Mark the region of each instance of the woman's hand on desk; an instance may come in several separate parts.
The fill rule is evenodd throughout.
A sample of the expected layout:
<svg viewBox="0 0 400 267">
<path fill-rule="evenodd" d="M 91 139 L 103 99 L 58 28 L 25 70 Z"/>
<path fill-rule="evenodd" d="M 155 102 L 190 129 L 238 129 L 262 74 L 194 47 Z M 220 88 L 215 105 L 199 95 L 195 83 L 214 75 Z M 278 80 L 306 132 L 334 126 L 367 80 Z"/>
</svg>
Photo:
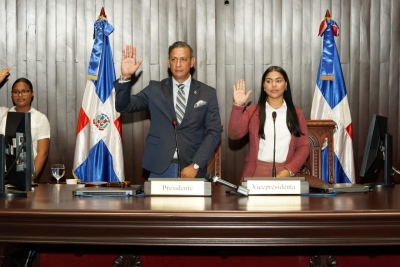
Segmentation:
<svg viewBox="0 0 400 267">
<path fill-rule="evenodd" d="M 281 171 L 277 173 L 277 177 L 291 177 L 290 174 L 290 172 L 286 169 L 285 169 L 281 170 Z"/>
<path fill-rule="evenodd" d="M 245 82 L 243 79 L 239 79 L 236 85 L 237 86 L 233 85 L 233 92 L 234 104 L 238 106 L 244 106 L 246 102 L 247 102 L 252 91 L 253 90 L 251 90 L 246 93 L 245 90 Z"/>
</svg>

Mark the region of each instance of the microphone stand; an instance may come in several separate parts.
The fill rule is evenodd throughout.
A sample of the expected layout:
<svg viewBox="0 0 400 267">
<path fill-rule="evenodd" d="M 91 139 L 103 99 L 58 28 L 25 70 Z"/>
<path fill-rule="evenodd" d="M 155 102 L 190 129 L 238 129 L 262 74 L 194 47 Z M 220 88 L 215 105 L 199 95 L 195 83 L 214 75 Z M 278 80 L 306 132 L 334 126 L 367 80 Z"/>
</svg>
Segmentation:
<svg viewBox="0 0 400 267">
<path fill-rule="evenodd" d="M 178 161 L 178 177 L 176 178 L 182 178 L 180 177 L 181 175 L 181 171 L 180 158 L 180 154 L 178 141 L 177 130 L 176 131 L 177 119 L 175 118 L 173 118 L 172 123 L 174 127 L 175 136 L 176 146 Z"/>
<path fill-rule="evenodd" d="M 273 158 L 272 176 L 273 177 L 275 178 L 276 176 L 276 168 L 275 164 L 276 142 L 276 128 L 275 124 L 277 113 L 274 111 L 272 114 L 273 121 L 274 127 L 274 135 Z"/>
<path fill-rule="evenodd" d="M 206 173 L 205 178 L 205 180 L 209 182 L 213 182 L 217 184 L 221 184 L 235 190 L 238 193 L 245 196 L 248 196 L 250 190 L 243 186 L 237 186 L 233 184 L 219 178 L 219 177 L 209 173 Z"/>
</svg>

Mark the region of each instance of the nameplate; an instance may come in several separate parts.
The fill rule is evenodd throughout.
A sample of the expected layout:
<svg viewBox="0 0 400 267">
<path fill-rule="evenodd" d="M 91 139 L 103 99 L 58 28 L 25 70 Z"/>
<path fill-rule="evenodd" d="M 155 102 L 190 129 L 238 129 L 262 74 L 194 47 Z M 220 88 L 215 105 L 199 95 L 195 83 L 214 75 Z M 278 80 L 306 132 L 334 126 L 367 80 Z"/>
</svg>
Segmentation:
<svg viewBox="0 0 400 267">
<path fill-rule="evenodd" d="M 278 211 L 281 212 L 300 211 L 304 205 L 309 205 L 309 198 L 298 195 L 254 195 L 247 198 L 242 198 L 238 199 L 239 207 L 247 210 L 248 211 L 255 211 L 274 212 Z"/>
<path fill-rule="evenodd" d="M 206 182 L 206 180 L 202 178 L 150 178 L 149 181 L 144 183 L 144 194 L 147 196 L 211 196 L 211 182 Z"/>
<path fill-rule="evenodd" d="M 303 177 L 295 178 L 292 177 L 288 178 L 246 178 L 242 185 L 247 187 L 250 190 L 249 195 L 294 195 L 305 194 L 309 193 L 309 184 Z"/>
<path fill-rule="evenodd" d="M 181 196 L 171 196 L 167 197 L 163 196 L 152 196 L 144 200 L 146 204 L 150 205 L 151 211 L 203 211 L 211 208 L 211 198 L 207 197 L 190 196 L 186 196 L 184 201 Z"/>
</svg>

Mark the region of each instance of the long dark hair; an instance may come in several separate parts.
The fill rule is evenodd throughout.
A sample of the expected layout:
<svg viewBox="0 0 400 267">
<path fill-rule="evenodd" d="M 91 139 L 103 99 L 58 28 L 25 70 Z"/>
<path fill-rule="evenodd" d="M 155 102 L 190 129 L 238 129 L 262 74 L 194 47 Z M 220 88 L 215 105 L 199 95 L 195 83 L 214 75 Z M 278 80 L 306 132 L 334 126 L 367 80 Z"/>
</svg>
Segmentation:
<svg viewBox="0 0 400 267">
<path fill-rule="evenodd" d="M 277 66 L 270 66 L 264 73 L 262 77 L 261 86 L 261 93 L 258 101 L 259 109 L 260 109 L 259 114 L 259 120 L 260 118 L 259 127 L 259 137 L 265 140 L 265 136 L 264 129 L 266 118 L 266 114 L 265 109 L 268 96 L 264 89 L 264 84 L 266 76 L 271 72 L 274 71 L 281 73 L 284 79 L 287 84 L 287 88 L 284 92 L 283 97 L 286 103 L 287 107 L 286 123 L 290 133 L 297 137 L 303 134 L 300 129 L 298 117 L 292 100 L 290 84 L 286 71 L 282 68 Z"/>
</svg>

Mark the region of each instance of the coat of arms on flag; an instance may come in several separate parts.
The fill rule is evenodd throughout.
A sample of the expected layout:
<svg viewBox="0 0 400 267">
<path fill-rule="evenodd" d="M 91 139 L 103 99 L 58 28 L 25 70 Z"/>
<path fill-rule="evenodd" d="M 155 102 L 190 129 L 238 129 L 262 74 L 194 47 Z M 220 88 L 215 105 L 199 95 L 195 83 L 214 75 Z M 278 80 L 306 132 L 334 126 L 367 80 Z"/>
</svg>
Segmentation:
<svg viewBox="0 0 400 267">
<path fill-rule="evenodd" d="M 115 109 L 115 91 L 113 83 L 116 79 L 111 49 L 109 40 L 109 36 L 115 28 L 108 22 L 103 7 L 100 14 L 94 25 L 95 38 L 88 69 L 88 78 L 79 115 L 76 136 L 75 155 L 73 165 L 73 174 L 75 178 L 85 182 L 121 182 L 125 180 L 124 174 L 122 140 L 122 126 L 119 113 Z"/>
<path fill-rule="evenodd" d="M 325 18 L 321 23 L 319 30 L 319 35 L 323 37 L 323 46 L 319 69 L 318 71 L 311 112 L 311 119 L 317 120 L 328 119 L 335 121 L 336 125 L 336 129 L 334 133 L 334 171 L 335 183 L 355 183 L 354 159 L 353 155 L 352 138 L 352 124 L 346 89 L 339 57 L 334 37 L 339 35 L 339 28 L 336 22 L 332 20 L 329 12 L 327 10 Z"/>
</svg>

